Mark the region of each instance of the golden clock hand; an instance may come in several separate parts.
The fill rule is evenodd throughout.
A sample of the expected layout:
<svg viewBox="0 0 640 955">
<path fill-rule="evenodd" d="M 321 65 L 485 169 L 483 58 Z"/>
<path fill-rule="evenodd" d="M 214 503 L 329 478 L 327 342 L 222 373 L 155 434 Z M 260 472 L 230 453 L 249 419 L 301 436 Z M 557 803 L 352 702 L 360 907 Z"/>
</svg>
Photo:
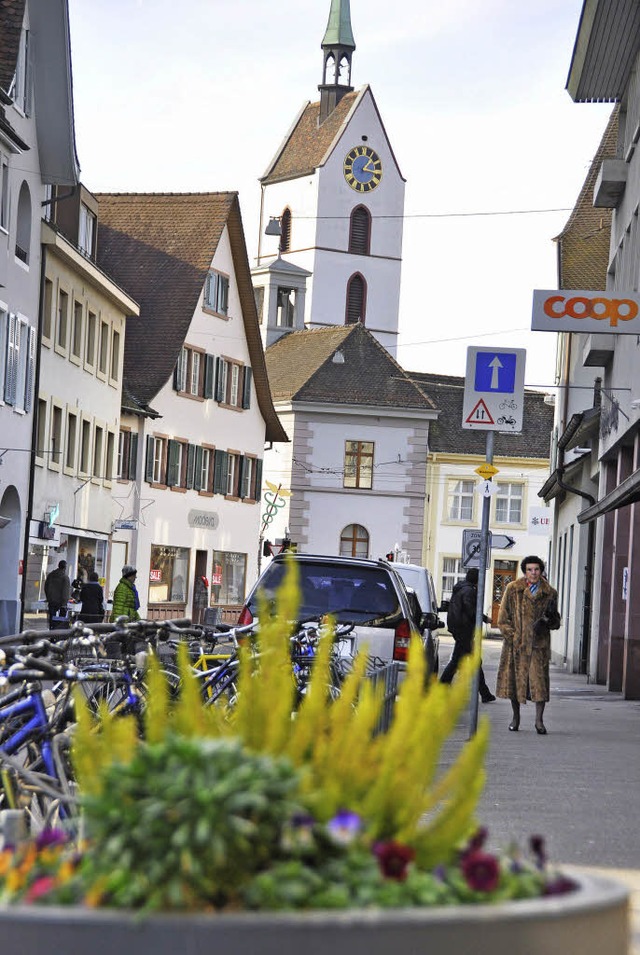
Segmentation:
<svg viewBox="0 0 640 955">
<path fill-rule="evenodd" d="M 372 160 L 368 159 L 366 163 L 362 167 L 362 171 L 368 173 L 375 173 L 375 167 Z"/>
</svg>

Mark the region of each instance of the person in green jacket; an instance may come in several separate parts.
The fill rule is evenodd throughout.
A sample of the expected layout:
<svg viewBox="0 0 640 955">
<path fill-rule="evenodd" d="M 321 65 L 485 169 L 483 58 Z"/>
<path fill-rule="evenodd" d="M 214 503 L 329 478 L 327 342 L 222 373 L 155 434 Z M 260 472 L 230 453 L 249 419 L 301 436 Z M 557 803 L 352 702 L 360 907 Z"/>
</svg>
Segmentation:
<svg viewBox="0 0 640 955">
<path fill-rule="evenodd" d="M 109 621 L 114 622 L 119 616 L 126 616 L 131 620 L 135 621 L 141 619 L 138 611 L 140 603 L 135 583 L 137 572 L 136 568 L 130 565 L 125 565 L 122 569 L 122 576 L 114 591 L 112 611 Z"/>
</svg>

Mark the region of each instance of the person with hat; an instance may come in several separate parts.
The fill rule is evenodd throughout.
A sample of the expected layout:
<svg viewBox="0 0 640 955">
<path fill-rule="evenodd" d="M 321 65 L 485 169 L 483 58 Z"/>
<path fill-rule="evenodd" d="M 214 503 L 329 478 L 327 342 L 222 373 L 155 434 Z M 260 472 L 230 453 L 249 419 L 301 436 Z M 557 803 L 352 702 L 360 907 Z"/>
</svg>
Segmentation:
<svg viewBox="0 0 640 955">
<path fill-rule="evenodd" d="M 114 622 L 119 616 L 126 616 L 130 620 L 139 620 L 140 616 L 138 612 L 140 603 L 135 583 L 137 573 L 137 569 L 130 565 L 125 565 L 122 569 L 122 576 L 114 591 L 112 611 L 109 621 Z"/>
</svg>

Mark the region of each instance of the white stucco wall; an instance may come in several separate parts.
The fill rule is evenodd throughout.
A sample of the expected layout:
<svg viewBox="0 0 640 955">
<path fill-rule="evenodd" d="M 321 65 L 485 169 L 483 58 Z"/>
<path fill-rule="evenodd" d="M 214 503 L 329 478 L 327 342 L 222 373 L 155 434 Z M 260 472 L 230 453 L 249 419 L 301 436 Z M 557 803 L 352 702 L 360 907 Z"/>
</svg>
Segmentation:
<svg viewBox="0 0 640 955">
<path fill-rule="evenodd" d="M 189 576 L 187 583 L 187 613 L 191 613 L 196 550 L 207 551 L 207 575 L 211 574 L 213 549 L 247 554 L 246 588 L 252 585 L 257 574 L 260 502 L 230 499 L 223 495 L 184 489 L 158 488 L 145 481 L 145 438 L 149 435 L 162 435 L 198 445 L 205 445 L 262 459 L 265 439 L 265 424 L 258 403 L 253 381 L 250 409 L 238 410 L 220 406 L 214 399 L 192 400 L 173 391 L 173 374 L 150 404 L 162 417 L 143 421 L 140 433 L 137 483 L 142 511 L 137 531 L 117 532 L 113 540 L 129 543 L 129 560 L 139 568 L 137 584 L 140 595 L 142 614 L 147 612 L 151 544 L 163 544 L 190 549 Z M 225 227 L 211 266 L 229 276 L 228 319 L 204 312 L 201 297 L 184 343 L 205 349 L 210 354 L 237 360 L 249 366 L 249 355 L 228 234 Z M 218 526 L 206 529 L 190 525 L 189 513 L 194 510 L 205 512 Z"/>
</svg>

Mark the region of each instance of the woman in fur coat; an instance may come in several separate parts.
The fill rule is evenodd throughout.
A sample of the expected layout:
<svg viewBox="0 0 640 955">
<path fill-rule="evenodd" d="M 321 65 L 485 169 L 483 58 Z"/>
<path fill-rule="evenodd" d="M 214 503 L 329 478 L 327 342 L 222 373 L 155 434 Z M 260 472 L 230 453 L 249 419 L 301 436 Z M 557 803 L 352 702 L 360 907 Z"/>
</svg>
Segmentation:
<svg viewBox="0 0 640 955">
<path fill-rule="evenodd" d="M 545 735 L 547 731 L 543 721 L 544 705 L 549 699 L 550 630 L 560 628 L 556 589 L 552 588 L 544 577 L 544 563 L 538 556 L 526 556 L 521 563 L 523 577 L 509 584 L 505 590 L 498 617 L 498 626 L 502 633 L 504 640 L 498 672 L 496 690 L 497 697 L 511 699 L 513 716 L 508 730 L 517 732 L 520 724 L 520 704 L 532 700 L 536 706 L 535 726 L 538 734 Z"/>
</svg>

